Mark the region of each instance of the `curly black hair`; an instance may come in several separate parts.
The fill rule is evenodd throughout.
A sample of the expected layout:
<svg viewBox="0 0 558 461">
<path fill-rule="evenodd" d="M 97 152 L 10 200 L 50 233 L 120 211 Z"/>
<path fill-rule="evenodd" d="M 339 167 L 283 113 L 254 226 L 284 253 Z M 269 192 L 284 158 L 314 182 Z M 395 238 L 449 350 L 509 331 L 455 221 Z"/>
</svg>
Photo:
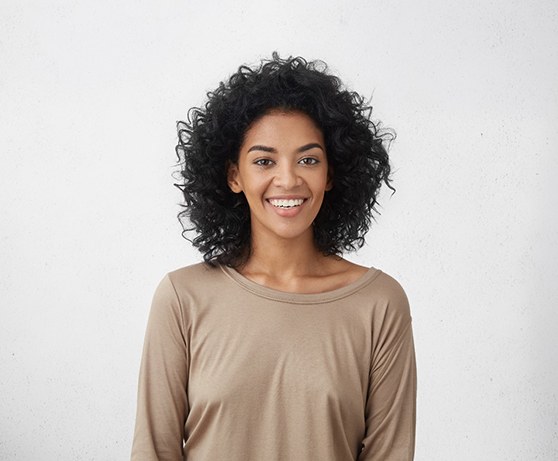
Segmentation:
<svg viewBox="0 0 558 461">
<path fill-rule="evenodd" d="M 307 114 L 323 132 L 328 162 L 333 171 L 333 188 L 325 194 L 322 206 L 314 222 L 313 230 L 316 247 L 325 255 L 336 255 L 362 247 L 377 205 L 377 196 L 383 182 L 393 191 L 387 147 L 395 136 L 394 131 L 381 129 L 379 124 L 371 120 L 372 107 L 357 93 L 347 90 L 336 76 L 329 74 L 327 66 L 323 61 L 307 61 L 301 57 L 282 59 L 274 52 L 272 58 L 264 60 L 256 67 L 241 66 L 226 82 L 221 82 L 216 90 L 207 93 L 208 100 L 202 108 L 195 107 L 189 110 L 186 121 L 178 121 L 178 144 L 176 148 L 181 182 L 175 185 L 182 191 L 184 199 L 178 218 L 183 228 L 182 235 L 203 253 L 204 260 L 209 263 L 238 267 L 249 258 L 251 237 L 250 210 L 244 195 L 232 193 L 227 182 L 227 169 L 231 162 L 236 164 L 245 133 L 254 122 L 272 110 L 297 111 Z M 191 230 L 198 234 L 192 239 L 186 237 Z"/>
</svg>

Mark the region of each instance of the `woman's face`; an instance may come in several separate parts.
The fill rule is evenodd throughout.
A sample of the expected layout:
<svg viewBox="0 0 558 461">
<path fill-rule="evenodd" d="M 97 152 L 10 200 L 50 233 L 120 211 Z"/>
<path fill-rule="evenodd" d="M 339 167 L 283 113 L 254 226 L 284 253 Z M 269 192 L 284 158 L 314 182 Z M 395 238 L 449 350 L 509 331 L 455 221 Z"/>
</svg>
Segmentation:
<svg viewBox="0 0 558 461">
<path fill-rule="evenodd" d="M 250 207 L 252 234 L 272 238 L 292 239 L 312 232 L 311 226 L 322 204 L 325 191 L 331 189 L 331 180 L 322 132 L 310 117 L 300 112 L 291 112 L 271 111 L 252 124 L 245 134 L 238 158 L 238 163 L 230 166 L 228 173 L 228 182 L 232 191 L 236 193 L 243 192 Z"/>
</svg>

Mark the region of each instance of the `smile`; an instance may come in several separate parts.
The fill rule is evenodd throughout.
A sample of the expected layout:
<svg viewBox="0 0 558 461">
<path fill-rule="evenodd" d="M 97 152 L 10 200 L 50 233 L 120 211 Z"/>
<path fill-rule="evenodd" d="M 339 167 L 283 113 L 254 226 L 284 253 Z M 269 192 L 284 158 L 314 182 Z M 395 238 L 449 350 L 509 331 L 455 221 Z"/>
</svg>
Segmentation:
<svg viewBox="0 0 558 461">
<path fill-rule="evenodd" d="M 292 208 L 300 206 L 305 200 L 306 199 L 269 199 L 268 202 L 272 205 L 279 208 Z"/>
</svg>

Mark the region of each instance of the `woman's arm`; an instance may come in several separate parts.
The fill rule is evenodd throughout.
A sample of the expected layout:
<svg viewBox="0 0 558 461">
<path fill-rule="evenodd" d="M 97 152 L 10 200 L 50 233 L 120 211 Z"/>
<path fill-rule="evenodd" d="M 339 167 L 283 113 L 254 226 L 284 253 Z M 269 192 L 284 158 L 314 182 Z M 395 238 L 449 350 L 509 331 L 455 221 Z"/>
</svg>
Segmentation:
<svg viewBox="0 0 558 461">
<path fill-rule="evenodd" d="M 401 288 L 399 294 L 389 301 L 382 319 L 375 322 L 381 325 L 379 333 L 375 335 L 369 377 L 369 386 L 366 407 L 366 432 L 362 442 L 362 450 L 358 458 L 359 461 L 410 461 L 414 458 L 416 403 L 416 365 L 411 320 L 407 298 Z"/>
<path fill-rule="evenodd" d="M 168 274 L 160 283 L 155 292 L 146 332 L 139 379 L 136 423 L 131 457 L 131 461 L 178 461 L 183 459 L 184 423 L 189 410 L 187 397 L 188 353 L 183 314 L 179 301 Z"/>
</svg>

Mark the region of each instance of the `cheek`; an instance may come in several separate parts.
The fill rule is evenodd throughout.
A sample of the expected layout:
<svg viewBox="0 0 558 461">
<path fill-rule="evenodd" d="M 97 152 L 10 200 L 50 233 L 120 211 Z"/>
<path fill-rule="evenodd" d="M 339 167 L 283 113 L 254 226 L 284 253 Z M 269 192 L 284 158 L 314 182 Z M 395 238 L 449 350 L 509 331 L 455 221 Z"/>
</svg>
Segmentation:
<svg viewBox="0 0 558 461">
<path fill-rule="evenodd" d="M 326 191 L 328 188 L 329 180 L 329 176 L 325 170 L 317 179 L 316 177 L 315 184 L 314 182 L 316 190 Z"/>
<path fill-rule="evenodd" d="M 249 181 L 245 182 L 245 186 L 244 190 L 245 194 L 255 200 L 264 194 L 267 188 L 267 183 L 264 178 L 258 177 L 260 178 L 251 178 Z"/>
</svg>

